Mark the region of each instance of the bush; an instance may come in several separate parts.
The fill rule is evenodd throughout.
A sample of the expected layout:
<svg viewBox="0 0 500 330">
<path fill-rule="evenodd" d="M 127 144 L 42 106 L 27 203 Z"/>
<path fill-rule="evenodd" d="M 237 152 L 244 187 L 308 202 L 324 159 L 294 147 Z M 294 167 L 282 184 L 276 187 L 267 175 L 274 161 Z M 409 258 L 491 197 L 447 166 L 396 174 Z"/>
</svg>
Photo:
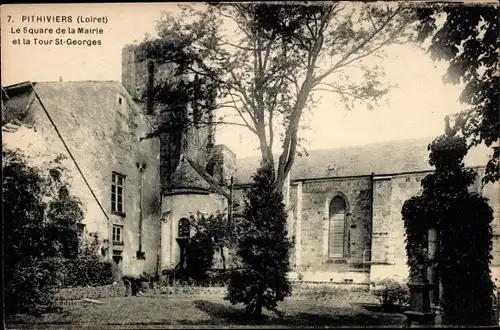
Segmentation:
<svg viewBox="0 0 500 330">
<path fill-rule="evenodd" d="M 388 311 L 403 311 L 409 307 L 410 297 L 409 287 L 405 284 L 392 279 L 387 278 L 372 284 L 376 287 L 373 290 L 373 294 L 375 295 L 382 305 L 383 310 Z"/>
<path fill-rule="evenodd" d="M 100 260 L 100 258 L 89 256 L 84 256 L 69 260 L 65 260 L 64 264 L 65 272 L 64 276 L 63 287 L 98 286 L 112 284 L 114 281 L 114 277 L 115 271 L 113 263 L 110 261 Z"/>
<path fill-rule="evenodd" d="M 189 279 L 194 281 L 204 283 L 207 279 L 207 273 L 211 268 L 213 264 L 215 250 L 212 239 L 206 232 L 199 231 L 192 237 L 191 237 L 186 249 L 187 265 L 186 274 Z"/>
<path fill-rule="evenodd" d="M 113 262 L 105 260 L 99 253 L 99 250 L 101 243 L 96 233 L 91 233 L 88 238 L 81 241 L 78 251 L 77 257 L 72 259 L 66 259 L 64 262 L 64 274 L 63 287 L 99 286 L 113 283 L 115 276 L 115 267 Z"/>
<path fill-rule="evenodd" d="M 231 272 L 230 270 L 218 269 L 212 269 L 207 272 L 207 284 L 209 284 L 213 286 L 225 286 L 229 283 L 229 279 Z"/>
<path fill-rule="evenodd" d="M 7 303 L 5 306 L 7 314 L 24 313 L 37 315 L 45 311 L 45 308 L 51 305 L 54 295 L 59 288 L 64 275 L 62 271 L 62 258 L 51 258 L 41 261 L 28 257 L 23 257 L 24 260 L 7 272 L 12 276 L 5 288 L 5 296 Z"/>
</svg>

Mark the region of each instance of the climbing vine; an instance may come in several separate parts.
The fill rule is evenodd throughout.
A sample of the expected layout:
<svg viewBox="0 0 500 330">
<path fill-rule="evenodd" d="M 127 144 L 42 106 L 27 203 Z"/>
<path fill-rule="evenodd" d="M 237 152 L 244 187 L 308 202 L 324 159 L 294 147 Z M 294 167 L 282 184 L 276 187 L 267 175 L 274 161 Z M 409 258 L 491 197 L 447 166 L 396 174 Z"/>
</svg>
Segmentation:
<svg viewBox="0 0 500 330">
<path fill-rule="evenodd" d="M 204 53 L 194 48 L 192 35 L 188 33 L 169 37 L 144 40 L 136 49 L 136 57 L 139 62 L 149 62 L 156 68 L 162 66 L 169 69 L 168 78 L 160 77 L 154 81 L 152 95 L 147 95 L 147 89 L 141 97 L 143 98 L 151 96 L 154 101 L 154 106 L 157 110 L 158 124 L 156 129 L 149 137 L 159 136 L 163 132 L 179 131 L 184 130 L 191 126 L 205 126 L 211 124 L 207 117 L 216 109 L 217 87 L 216 82 L 217 72 L 205 63 Z"/>
<path fill-rule="evenodd" d="M 435 167 L 434 173 L 427 175 L 422 181 L 423 191 L 421 195 L 411 198 L 404 203 L 402 211 L 406 232 L 406 249 L 412 280 L 425 278 L 429 262 L 426 249 L 427 243 L 427 233 L 430 228 L 435 228 L 439 237 L 438 249 L 440 253 L 437 265 L 443 288 L 443 323 L 458 325 L 491 325 L 493 321 L 493 286 L 489 265 L 491 259 L 492 239 L 492 232 L 490 224 L 493 219 L 493 213 L 487 199 L 474 192 L 469 192 L 469 187 L 474 183 L 476 175 L 472 169 L 465 168 L 463 160 L 467 152 L 467 146 L 465 138 L 455 135 L 456 131 L 447 130 L 446 134 L 437 138 L 429 145 L 430 157 L 429 164 Z"/>
<path fill-rule="evenodd" d="M 429 261 L 426 240 L 428 231 L 432 225 L 427 216 L 427 201 L 421 196 L 416 196 L 411 198 L 404 203 L 402 211 L 404 223 L 406 231 L 405 241 L 410 275 L 410 279 L 413 281 L 421 280 L 422 275 L 429 265 Z"/>
</svg>

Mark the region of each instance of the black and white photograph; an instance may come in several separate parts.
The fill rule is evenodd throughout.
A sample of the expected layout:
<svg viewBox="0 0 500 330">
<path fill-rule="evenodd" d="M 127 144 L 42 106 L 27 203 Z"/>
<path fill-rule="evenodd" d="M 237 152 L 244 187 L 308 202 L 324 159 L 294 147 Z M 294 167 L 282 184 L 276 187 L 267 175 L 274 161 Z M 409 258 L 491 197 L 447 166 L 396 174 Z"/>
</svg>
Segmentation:
<svg viewBox="0 0 500 330">
<path fill-rule="evenodd" d="M 3 4 L 1 8 L 2 207 L 4 327 L 8 329 L 124 329 L 424 327 L 496 327 L 500 325 L 500 65 L 499 4 L 495 1 L 287 1 Z"/>
</svg>

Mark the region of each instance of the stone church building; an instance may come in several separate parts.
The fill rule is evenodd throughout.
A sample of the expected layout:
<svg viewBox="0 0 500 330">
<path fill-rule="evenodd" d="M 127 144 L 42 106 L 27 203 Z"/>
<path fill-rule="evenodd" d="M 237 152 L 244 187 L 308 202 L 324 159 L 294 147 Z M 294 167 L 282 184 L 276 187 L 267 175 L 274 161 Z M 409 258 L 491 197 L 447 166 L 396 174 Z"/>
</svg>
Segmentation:
<svg viewBox="0 0 500 330">
<path fill-rule="evenodd" d="M 86 213 L 81 234 L 97 233 L 102 240 L 102 254 L 116 262 L 119 274 L 157 273 L 177 266 L 180 258 L 178 238 L 191 232 L 187 219 L 199 212 L 206 215 L 228 211 L 231 177 L 234 177 L 234 199 L 240 203 L 259 163 L 258 158 L 240 159 L 226 146 L 216 144 L 214 131 L 211 125 L 186 129 L 181 136 L 166 133 L 158 137 L 144 139 L 146 135 L 154 130 L 156 105 L 143 97 L 158 79 L 168 78 L 169 67 L 157 67 L 136 61 L 134 46 L 126 46 L 122 53 L 122 81 L 26 82 L 2 87 L 2 130 L 3 148 L 20 149 L 34 162 L 40 158 L 52 159 L 61 154 L 65 156 L 72 192 L 84 202 Z M 310 151 L 309 156 L 297 159 L 288 178 L 284 195 L 289 215 L 289 234 L 295 238 L 295 246 L 292 256 L 293 276 L 304 281 L 362 284 L 384 277 L 403 277 L 407 275 L 403 222 L 401 218 L 401 208 L 404 201 L 420 191 L 420 181 L 429 171 L 427 145 L 432 138 L 337 149 Z M 500 278 L 500 192 L 498 184 L 481 186 L 480 181 L 489 150 L 475 148 L 467 155 L 466 166 L 475 167 L 479 175 L 472 189 L 489 198 L 496 217 L 492 226 L 494 236 L 492 268 L 493 278 Z"/>
</svg>

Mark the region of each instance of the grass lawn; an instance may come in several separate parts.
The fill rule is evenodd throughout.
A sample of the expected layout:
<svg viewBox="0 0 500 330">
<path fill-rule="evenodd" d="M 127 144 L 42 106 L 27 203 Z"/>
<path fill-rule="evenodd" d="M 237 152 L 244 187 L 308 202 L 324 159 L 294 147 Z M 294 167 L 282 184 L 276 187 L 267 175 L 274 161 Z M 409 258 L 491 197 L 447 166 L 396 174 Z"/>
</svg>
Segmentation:
<svg viewBox="0 0 500 330">
<path fill-rule="evenodd" d="M 234 306 L 221 298 L 200 296 L 196 297 L 174 298 L 167 295 L 155 295 L 157 296 L 123 297 L 100 299 L 104 304 L 90 304 L 83 306 L 65 306 L 63 313 L 56 313 L 46 314 L 38 318 L 11 320 L 7 323 L 19 324 L 21 320 L 32 325 L 45 326 L 57 324 L 64 325 L 73 325 L 78 328 L 100 326 L 104 328 L 128 326 L 134 328 L 150 328 L 155 326 L 211 326 L 216 328 L 224 326 L 287 326 L 325 327 L 358 326 L 401 326 L 405 318 L 402 314 L 394 314 L 370 311 L 358 304 L 347 303 L 345 297 L 340 297 L 326 301 L 301 297 L 290 297 L 278 306 L 286 315 L 280 319 L 273 313 L 265 311 L 265 317 L 256 323 L 244 319 L 243 305 Z"/>
</svg>

